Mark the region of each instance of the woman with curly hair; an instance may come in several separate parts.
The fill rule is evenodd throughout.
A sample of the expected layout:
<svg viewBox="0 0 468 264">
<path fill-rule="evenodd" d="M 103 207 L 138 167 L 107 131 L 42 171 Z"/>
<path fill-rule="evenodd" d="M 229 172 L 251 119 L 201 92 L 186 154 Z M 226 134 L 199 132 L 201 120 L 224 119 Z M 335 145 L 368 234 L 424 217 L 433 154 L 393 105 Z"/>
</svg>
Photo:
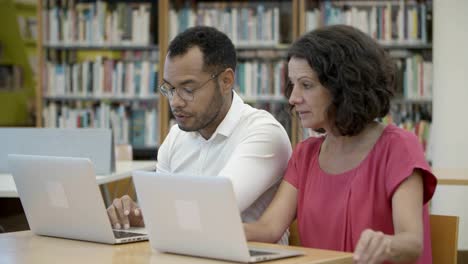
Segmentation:
<svg viewBox="0 0 468 264">
<path fill-rule="evenodd" d="M 310 138 L 297 145 L 289 162 L 285 176 L 277 193 L 269 207 L 258 221 L 244 224 L 248 240 L 267 242 L 276 242 L 296 217 L 301 245 L 308 247 L 354 252 L 355 263 L 432 263 L 428 209 L 427 204 L 434 192 L 437 181 L 425 159 L 422 147 L 414 134 L 392 125 L 385 125 L 377 121 L 388 113 L 395 84 L 395 72 L 394 63 L 385 51 L 371 38 L 357 29 L 342 25 L 334 25 L 309 32 L 293 43 L 288 52 L 288 74 L 289 84 L 286 91 L 290 103 L 300 118 L 303 127 L 323 132 L 325 136 Z"/>
</svg>

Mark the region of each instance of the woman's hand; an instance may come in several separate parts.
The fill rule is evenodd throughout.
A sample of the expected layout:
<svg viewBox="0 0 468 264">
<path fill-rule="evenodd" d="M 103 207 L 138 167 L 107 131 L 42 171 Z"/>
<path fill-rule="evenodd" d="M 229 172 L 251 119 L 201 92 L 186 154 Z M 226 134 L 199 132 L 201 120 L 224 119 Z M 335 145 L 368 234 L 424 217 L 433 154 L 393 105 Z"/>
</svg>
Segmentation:
<svg viewBox="0 0 468 264">
<path fill-rule="evenodd" d="M 382 232 L 369 229 L 367 229 L 362 232 L 359 240 L 355 250 L 353 258 L 355 263 L 360 264 L 379 264 L 385 261 L 390 259 L 391 255 L 391 248 L 392 236 L 383 234 Z"/>
</svg>

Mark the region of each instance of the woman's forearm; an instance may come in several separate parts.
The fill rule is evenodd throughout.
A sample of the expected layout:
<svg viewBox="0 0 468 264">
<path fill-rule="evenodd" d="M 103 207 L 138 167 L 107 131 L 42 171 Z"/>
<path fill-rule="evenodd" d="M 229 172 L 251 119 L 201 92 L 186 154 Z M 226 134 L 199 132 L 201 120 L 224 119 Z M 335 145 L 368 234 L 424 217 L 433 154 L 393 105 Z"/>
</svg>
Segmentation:
<svg viewBox="0 0 468 264">
<path fill-rule="evenodd" d="M 244 223 L 244 229 L 246 237 L 248 241 L 252 241 L 270 243 L 276 243 L 281 237 L 281 235 L 285 232 L 279 232 L 270 227 L 268 224 L 262 223 L 258 221 L 254 222 L 248 223 Z"/>
<path fill-rule="evenodd" d="M 391 240 L 388 252 L 389 259 L 388 260 L 395 263 L 410 263 L 416 261 L 421 256 L 423 249 L 423 238 L 416 235 L 412 233 L 404 232 L 391 236 Z"/>
</svg>

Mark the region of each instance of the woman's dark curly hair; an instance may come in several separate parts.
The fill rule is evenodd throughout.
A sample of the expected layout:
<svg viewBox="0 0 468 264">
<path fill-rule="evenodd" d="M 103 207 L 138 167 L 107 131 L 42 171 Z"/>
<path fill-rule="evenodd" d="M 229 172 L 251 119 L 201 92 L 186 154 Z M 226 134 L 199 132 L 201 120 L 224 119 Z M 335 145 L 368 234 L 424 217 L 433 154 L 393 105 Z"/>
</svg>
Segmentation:
<svg viewBox="0 0 468 264">
<path fill-rule="evenodd" d="M 308 64 L 316 72 L 320 83 L 331 93 L 332 101 L 327 111 L 328 118 L 334 122 L 335 128 L 340 135 L 351 136 L 358 134 L 371 122 L 377 118 L 383 117 L 388 113 L 395 86 L 395 64 L 384 49 L 370 37 L 356 28 L 343 25 L 334 25 L 321 28 L 307 33 L 293 43 L 288 52 L 287 58 L 288 62 L 292 58 L 301 58 L 307 60 Z M 284 94 L 289 98 L 293 87 L 289 81 Z"/>
</svg>

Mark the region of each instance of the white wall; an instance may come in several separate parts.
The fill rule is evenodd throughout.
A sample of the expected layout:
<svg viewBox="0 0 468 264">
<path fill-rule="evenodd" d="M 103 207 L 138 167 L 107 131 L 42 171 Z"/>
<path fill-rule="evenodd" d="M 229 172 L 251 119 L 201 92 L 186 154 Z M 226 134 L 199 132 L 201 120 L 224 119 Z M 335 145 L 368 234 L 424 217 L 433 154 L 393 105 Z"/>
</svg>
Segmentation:
<svg viewBox="0 0 468 264">
<path fill-rule="evenodd" d="M 460 175 L 450 175 L 452 177 L 465 179 L 468 183 L 468 59 L 468 0 L 433 0 L 433 77 L 433 99 L 432 158 L 434 168 L 445 168 L 456 169 Z M 431 214 L 456 215 L 460 217 L 458 246 L 459 250 L 468 250 L 468 185 L 443 185 L 439 184 L 432 201 Z"/>
<path fill-rule="evenodd" d="M 433 168 L 468 168 L 468 0 L 434 0 L 433 5 L 433 68 L 434 72 L 433 89 L 433 113 L 432 148 Z"/>
</svg>

